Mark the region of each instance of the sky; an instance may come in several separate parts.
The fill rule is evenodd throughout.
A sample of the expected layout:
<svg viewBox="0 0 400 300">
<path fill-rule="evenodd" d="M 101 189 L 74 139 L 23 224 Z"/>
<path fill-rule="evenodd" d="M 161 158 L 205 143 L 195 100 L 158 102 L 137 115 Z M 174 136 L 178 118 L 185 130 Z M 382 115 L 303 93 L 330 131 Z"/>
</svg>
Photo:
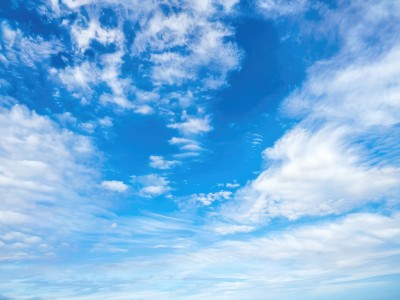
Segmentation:
<svg viewBox="0 0 400 300">
<path fill-rule="evenodd" d="M 392 300 L 400 297 L 400 2 L 395 0 L 157 0 L 1 0 L 0 10 L 0 300 L 90 299 L 143 300 L 155 299 L 164 300 L 292 300 L 337 299 Z"/>
</svg>

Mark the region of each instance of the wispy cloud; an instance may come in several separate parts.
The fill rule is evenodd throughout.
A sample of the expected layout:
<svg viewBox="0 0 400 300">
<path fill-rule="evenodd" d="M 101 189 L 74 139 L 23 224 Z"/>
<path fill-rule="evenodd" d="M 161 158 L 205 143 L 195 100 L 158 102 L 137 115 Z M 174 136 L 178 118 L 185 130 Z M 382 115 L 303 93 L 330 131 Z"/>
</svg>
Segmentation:
<svg viewBox="0 0 400 300">
<path fill-rule="evenodd" d="M 242 299 L 248 297 L 259 300 L 267 293 L 274 297 L 283 296 L 290 299 L 301 294 L 302 299 L 316 299 L 334 288 L 334 295 L 347 294 L 349 285 L 353 287 L 364 282 L 368 285 L 379 284 L 381 276 L 390 276 L 398 273 L 396 262 L 399 256 L 399 213 L 394 213 L 389 216 L 374 214 L 352 214 L 342 219 L 271 233 L 244 241 L 236 240 L 227 240 L 215 243 L 206 248 L 197 249 L 193 247 L 173 254 L 164 254 L 154 255 L 151 260 L 127 258 L 124 263 L 114 262 L 86 262 L 85 264 L 69 265 L 68 272 L 61 272 L 55 264 L 43 269 L 41 279 L 46 285 L 39 285 L 32 276 L 28 281 L 21 281 L 14 276 L 1 286 L 2 290 L 8 292 L 10 288 L 22 290 L 27 286 L 35 286 L 36 292 L 44 297 L 56 294 L 45 286 L 57 287 L 58 294 L 66 299 L 83 299 L 115 297 L 122 299 L 137 297 L 151 299 L 156 296 L 161 299 L 203 299 L 208 296 L 217 299 Z M 9 265 L 8 270 L 15 270 L 16 265 Z M 136 284 L 121 284 L 121 282 L 139 282 Z M 102 274 L 93 279 L 89 274 Z M 81 285 L 81 279 L 85 278 L 85 284 Z M 164 288 L 167 280 L 169 288 Z M 357 297 L 361 292 L 353 292 Z M 109 289 L 104 290 L 105 284 Z M 33 271 L 29 269 L 28 275 Z"/>
<path fill-rule="evenodd" d="M 89 191 L 93 190 L 98 174 L 95 167 L 96 157 L 96 151 L 91 141 L 87 137 L 59 128 L 57 124 L 47 118 L 30 111 L 25 106 L 17 105 L 9 109 L 2 108 L 0 112 L 0 129 L 2 137 L 0 142 L 1 156 L 0 189 L 4 199 L 1 204 L 1 216 L 0 220 L 2 236 L 14 232 L 19 232 L 19 236 L 29 240 L 28 236 L 37 236 L 41 239 L 40 246 L 31 247 L 23 242 L 14 240 L 8 247 L 3 247 L 2 254 L 2 259 L 9 257 L 21 257 L 39 255 L 53 255 L 56 246 L 46 233 L 58 230 L 57 239 L 81 230 L 89 230 L 95 211 L 101 211 L 101 202 L 99 198 L 98 208 L 93 207 L 90 201 Z M 17 243 L 21 243 L 20 251 L 15 252 L 12 248 Z M 80 208 L 79 212 L 75 211 L 78 204 Z M 71 219 L 72 214 L 76 216 Z"/>
<path fill-rule="evenodd" d="M 352 42 L 345 43 L 339 54 L 331 59 L 310 68 L 308 78 L 300 89 L 296 90 L 285 102 L 284 109 L 292 115 L 301 116 L 303 120 L 276 142 L 274 146 L 263 151 L 268 167 L 253 181 L 237 193 L 238 202 L 223 208 L 227 216 L 245 223 L 250 222 L 264 223 L 271 218 L 282 216 L 292 220 L 309 215 L 318 216 L 345 212 L 372 203 L 390 203 L 395 200 L 400 180 L 400 165 L 389 158 L 398 155 L 397 147 L 393 143 L 392 136 L 399 136 L 396 127 L 400 116 L 397 78 L 398 69 L 393 63 L 398 54 L 398 46 L 375 51 L 369 48 L 357 52 L 357 57 L 353 56 L 355 43 L 351 35 L 357 30 L 357 36 L 363 36 L 359 32 L 365 27 L 367 32 L 371 32 L 371 26 L 376 25 L 377 31 L 380 23 L 376 18 L 371 25 L 368 21 L 372 14 L 383 22 L 387 20 L 386 15 L 376 15 L 374 6 L 369 7 L 357 2 L 351 9 L 346 8 L 339 12 L 345 23 L 354 21 L 353 8 L 358 7 L 365 12 L 365 16 L 347 28 L 340 28 L 339 33 L 343 40 Z M 361 39 L 356 42 L 366 45 L 367 41 Z M 382 8 L 383 3 L 375 5 Z"/>
</svg>

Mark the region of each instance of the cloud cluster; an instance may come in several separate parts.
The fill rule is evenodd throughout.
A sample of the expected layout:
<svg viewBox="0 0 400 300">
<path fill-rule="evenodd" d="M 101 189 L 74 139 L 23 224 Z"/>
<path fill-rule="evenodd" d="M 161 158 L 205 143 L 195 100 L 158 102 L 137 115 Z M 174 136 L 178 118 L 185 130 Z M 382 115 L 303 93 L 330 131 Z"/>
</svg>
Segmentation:
<svg viewBox="0 0 400 300">
<path fill-rule="evenodd" d="M 232 195 L 232 191 L 226 191 L 222 190 L 217 192 L 204 193 L 194 194 L 190 196 L 190 200 L 196 202 L 198 202 L 205 206 L 210 206 L 213 202 L 218 201 L 226 200 L 230 199 Z"/>
<path fill-rule="evenodd" d="M 63 70 L 54 70 L 66 86 L 79 97 L 89 97 L 88 102 L 94 95 L 88 91 L 80 91 L 85 88 L 84 82 L 90 82 L 92 87 L 105 84 L 111 89 L 111 93 L 98 94 L 103 104 L 112 103 L 123 109 L 133 109 L 139 112 L 143 111 L 142 105 L 149 105 L 156 108 L 163 103 L 143 103 L 140 94 L 147 91 L 138 86 L 144 81 L 165 98 L 174 97 L 162 91 L 163 86 L 180 86 L 183 93 L 188 92 L 195 93 L 199 90 L 216 89 L 226 84 L 226 77 L 230 71 L 238 69 L 241 55 L 240 51 L 233 41 L 234 31 L 219 19 L 231 13 L 238 1 L 215 1 L 202 5 L 195 4 L 190 1 L 165 1 L 161 4 L 151 1 L 144 5 L 135 1 L 118 3 L 114 1 L 103 1 L 96 6 L 91 5 L 93 1 L 65 2 L 61 5 L 52 5 L 53 10 L 58 12 L 54 17 L 60 18 L 73 12 L 78 16 L 72 20 L 64 19 L 62 26 L 70 31 L 76 57 L 81 57 L 81 61 Z M 122 67 L 136 60 L 142 64 L 134 78 L 123 72 Z M 114 50 L 99 52 L 96 48 L 96 44 L 100 44 L 105 49 L 109 48 Z M 95 58 L 89 61 L 84 53 L 94 53 Z M 134 39 L 128 38 L 134 31 Z M 91 72 L 85 72 L 90 65 Z M 85 74 L 84 78 L 78 74 Z M 129 24 L 130 30 L 126 29 Z"/>
<path fill-rule="evenodd" d="M 79 100 L 79 104 L 87 106 L 87 109 L 105 111 L 110 107 L 116 112 L 138 113 L 143 115 L 158 114 L 166 117 L 169 128 L 176 130 L 179 135 L 197 140 L 213 129 L 210 116 L 203 102 L 209 96 L 209 92 L 227 85 L 227 79 L 230 72 L 240 69 L 242 53 L 235 42 L 234 30 L 227 21 L 227 17 L 234 15 L 239 0 L 209 0 L 201 4 L 185 0 L 173 1 L 149 1 L 145 4 L 139 1 L 115 1 L 111 0 L 98 2 L 89 1 L 67 1 L 43 3 L 39 13 L 52 18 L 68 36 L 49 45 L 60 45 L 52 50 L 54 56 L 61 58 L 61 66 L 55 66 L 50 69 L 50 78 L 56 83 L 61 85 L 56 92 Z M 176 157 L 182 159 L 200 154 L 200 151 L 185 151 Z M 189 117 L 186 113 L 187 108 L 194 112 Z M 75 17 L 69 18 L 72 13 Z"/>
<path fill-rule="evenodd" d="M 399 45 L 392 43 L 392 36 L 381 36 L 381 40 L 388 39 L 387 47 L 373 48 L 367 32 L 376 32 L 382 23 L 388 22 L 388 16 L 375 13 L 378 8 L 394 16 L 400 12 L 400 7 L 391 5 L 389 1 L 369 6 L 358 1 L 335 12 L 349 26 L 345 28 L 339 27 L 339 33 L 344 42 L 338 54 L 324 63 L 317 63 L 309 69 L 307 81 L 287 98 L 283 106 L 284 112 L 303 119 L 274 144 L 274 146 L 265 150 L 266 169 L 253 181 L 236 193 L 236 203 L 227 205 L 222 209 L 226 217 L 244 223 L 263 223 L 274 217 L 285 217 L 292 220 L 305 216 L 320 216 L 332 214 L 339 214 L 373 203 L 385 203 L 389 205 L 396 203 L 400 180 L 400 164 L 395 158 L 399 153 L 395 140 L 399 138 L 398 126 L 400 118 L 400 100 L 399 69 L 398 65 Z M 354 23 L 354 14 L 358 14 L 360 10 L 364 12 L 364 16 Z M 338 17 L 328 15 L 332 27 Z M 354 39 L 353 35 L 364 38 Z M 374 21 L 369 23 L 372 15 Z M 366 33 L 361 34 L 363 27 Z"/>
<path fill-rule="evenodd" d="M 343 218 L 311 225 L 304 225 L 294 229 L 287 229 L 282 232 L 270 232 L 261 236 L 245 240 L 225 240 L 211 244 L 207 248 L 191 246 L 174 254 L 165 254 L 153 255 L 151 259 L 126 259 L 122 264 L 118 262 L 89 262 L 69 266 L 68 272 L 61 272 L 57 266 L 45 268 L 41 273 L 41 283 L 46 282 L 46 285 L 36 283 L 34 277 L 26 281 L 18 280 L 15 272 L 0 286 L 5 293 L 11 289 L 25 290 L 26 286 L 35 286 L 33 294 L 31 289 L 29 296 L 53 297 L 57 293 L 66 299 L 85 299 L 113 297 L 119 299 L 138 297 L 145 299 L 199 299 L 210 298 L 222 300 L 233 299 L 267 299 L 281 298 L 286 299 L 319 299 L 328 293 L 335 297 L 352 295 L 356 298 L 362 297 L 363 293 L 371 288 L 371 292 L 378 287 L 386 287 L 381 279 L 385 276 L 390 276 L 398 274 L 397 262 L 399 257 L 400 220 L 398 211 L 388 216 L 376 214 L 351 214 Z M 388 293 L 389 299 L 393 291 L 388 288 L 378 296 Z M 14 265 L 7 267 L 12 270 L 18 268 Z M 34 269 L 30 269 L 28 273 L 35 273 Z M 93 277 L 93 273 L 103 275 Z M 54 287 L 50 291 L 46 286 Z M 164 286 L 168 280 L 168 288 Z"/>
<path fill-rule="evenodd" d="M 56 250 L 52 248 L 54 240 L 77 231 L 89 229 L 94 211 L 100 210 L 101 200 L 97 209 L 92 206 L 89 195 L 95 184 L 95 180 L 99 176 L 95 168 L 96 154 L 95 148 L 87 137 L 59 128 L 57 124 L 46 117 L 41 116 L 21 105 L 16 105 L 10 108 L 0 108 L 0 132 L 2 137 L 0 143 L 0 192 L 2 196 L 0 207 L 0 233 L 5 236 L 13 234 L 14 238 L 2 242 L 1 259 L 34 256 L 39 253 L 51 255 Z M 46 232 L 53 232 L 56 229 L 58 233 L 50 239 Z M 76 210 L 77 205 L 81 208 Z"/>
</svg>

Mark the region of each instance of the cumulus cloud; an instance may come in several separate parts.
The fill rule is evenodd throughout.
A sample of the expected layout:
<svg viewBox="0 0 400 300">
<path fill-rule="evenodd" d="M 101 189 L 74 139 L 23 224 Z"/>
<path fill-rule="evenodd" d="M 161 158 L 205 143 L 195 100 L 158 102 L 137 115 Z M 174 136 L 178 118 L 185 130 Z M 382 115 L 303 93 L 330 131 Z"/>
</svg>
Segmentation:
<svg viewBox="0 0 400 300">
<path fill-rule="evenodd" d="M 173 167 L 179 163 L 179 162 L 174 160 L 170 161 L 171 160 L 165 160 L 163 156 L 159 156 L 153 155 L 149 157 L 150 161 L 150 165 L 152 168 L 164 170 L 169 169 Z"/>
<path fill-rule="evenodd" d="M 92 64 L 88 62 L 85 62 L 80 65 L 71 67 L 67 67 L 65 70 L 57 71 L 56 69 L 52 69 L 50 72 L 58 75 L 61 81 L 71 92 L 75 92 L 79 93 L 80 97 L 85 97 L 88 99 L 90 99 L 93 93 L 93 86 L 98 83 L 99 79 L 99 70 Z"/>
<path fill-rule="evenodd" d="M 60 18 L 73 12 L 78 16 L 73 19 L 63 18 L 62 26 L 70 31 L 75 56 L 80 58 L 76 63 L 58 72 L 61 80 L 69 89 L 73 85 L 78 96 L 83 92 L 89 100 L 100 98 L 100 104 L 107 105 L 112 104 L 121 109 L 130 109 L 141 114 L 148 114 L 161 109 L 171 109 L 159 101 L 149 103 L 133 103 L 136 99 L 140 102 L 141 94 L 149 91 L 135 87 L 135 82 L 145 80 L 154 92 L 161 86 L 167 85 L 180 86 L 185 83 L 193 86 L 188 89 L 184 87 L 180 92 L 185 93 L 189 91 L 215 89 L 225 85 L 227 75 L 240 67 L 241 52 L 233 40 L 234 32 L 231 27 L 220 20 L 234 11 L 238 0 L 216 0 L 206 1 L 201 6 L 188 1 L 166 1 L 161 4 L 156 2 L 140 3 L 136 1 L 124 2 L 106 1 L 94 6 L 92 1 L 67 1 L 60 6 L 53 3 L 47 8 L 54 11 L 53 18 Z M 122 66 L 132 59 L 142 62 L 141 67 L 133 78 L 124 73 Z M 111 93 L 96 95 L 87 90 L 86 83 L 91 79 L 90 87 L 105 84 L 111 89 Z M 114 50 L 107 53 L 97 52 L 89 61 L 85 55 L 86 50 L 93 54 L 93 45 L 96 43 Z M 113 27 L 103 24 L 102 17 L 104 7 L 113 13 L 114 21 Z M 127 21 L 135 27 L 135 36 L 132 41 L 125 34 L 124 27 Z M 92 73 L 79 80 L 77 71 L 86 67 L 89 62 Z M 165 11 L 165 7 L 170 7 L 170 14 Z"/>
<path fill-rule="evenodd" d="M 195 135 L 199 134 L 206 133 L 212 130 L 212 125 L 211 127 L 209 117 L 200 118 L 188 117 L 182 122 L 180 123 L 173 123 L 168 125 L 168 127 L 175 129 L 177 129 L 182 135 L 187 136 Z"/>
<path fill-rule="evenodd" d="M 16 105 L 8 109 L 0 108 L 0 131 L 2 138 L 0 142 L 0 191 L 2 196 L 1 207 L 0 230 L 3 236 L 14 232 L 19 232 L 23 235 L 32 236 L 37 236 L 42 239 L 42 246 L 32 248 L 28 245 L 16 254 L 20 257 L 26 257 L 53 252 L 55 244 L 49 244 L 48 236 L 45 232 L 59 231 L 56 235 L 60 238 L 80 230 L 90 230 L 93 217 L 92 213 L 94 209 L 90 203 L 88 193 L 95 185 L 94 181 L 98 175 L 94 167 L 96 152 L 92 143 L 87 137 L 59 128 L 57 124 L 46 117 L 41 116 L 21 105 Z M 3 258 L 14 257 L 7 247 L 0 252 Z M 80 206 L 79 212 L 75 211 L 77 206 Z M 20 243 L 25 244 L 25 237 Z M 98 204 L 102 203 L 100 198 Z M 74 215 L 74 219 L 69 218 Z"/>
<path fill-rule="evenodd" d="M 122 181 L 118 181 L 113 180 L 109 181 L 103 181 L 101 184 L 102 187 L 111 191 L 118 192 L 125 192 L 128 188 L 128 186 L 124 183 Z"/>
<path fill-rule="evenodd" d="M 149 57 L 153 65 L 150 74 L 155 84 L 180 85 L 185 82 L 199 80 L 199 74 L 203 68 L 207 69 L 208 77 L 204 82 L 212 80 L 214 84 L 213 88 L 217 88 L 225 84 L 227 73 L 239 67 L 241 54 L 238 48 L 234 43 L 225 40 L 233 35 L 233 31 L 213 17 L 220 16 L 231 11 L 238 1 L 205 1 L 204 6 L 186 2 L 181 3 L 181 12 L 166 15 L 163 11 L 156 10 L 154 16 L 146 21 L 142 29 L 138 34 L 133 44 L 133 52 Z M 222 5 L 223 11 L 218 10 L 216 4 Z M 175 51 L 180 47 L 183 51 Z M 212 88 L 209 83 L 208 88 Z"/>
<path fill-rule="evenodd" d="M 330 214 L 339 214 L 372 203 L 398 203 L 396 197 L 400 180 L 400 165 L 393 158 L 399 154 L 394 140 L 400 136 L 397 128 L 400 118 L 400 108 L 397 59 L 399 52 L 399 45 L 394 43 L 390 34 L 387 38 L 387 47 L 374 49 L 368 36 L 387 22 L 387 15 L 375 14 L 376 9 L 384 9 L 388 14 L 398 15 L 400 8 L 384 2 L 370 6 L 358 1 L 336 12 L 349 27 L 337 27 L 340 35 L 344 42 L 338 54 L 323 63 L 317 63 L 309 69 L 308 76 L 302 87 L 294 91 L 286 100 L 283 107 L 283 112 L 302 118 L 299 124 L 289 131 L 271 147 L 263 151 L 266 167 L 256 179 L 238 191 L 235 197 L 237 201 L 224 207 L 223 210 L 227 217 L 246 223 L 263 223 L 274 217 L 285 217 L 292 220 L 309 215 L 319 216 Z M 364 15 L 353 25 L 354 14 L 358 14 L 361 10 Z M 353 34 L 362 38 L 354 39 Z M 368 22 L 373 16 L 374 22 Z M 365 27 L 365 34 L 360 33 Z M 373 31 L 370 26 L 376 26 Z"/>
<path fill-rule="evenodd" d="M 260 176 L 241 192 L 247 191 L 248 195 L 236 217 L 248 221 L 258 221 L 264 217 L 276 217 L 283 216 L 293 220 L 305 215 L 323 215 L 347 211 L 355 207 L 360 207 L 370 202 L 383 201 L 394 196 L 400 181 L 400 169 L 391 165 L 373 166 L 366 162 L 363 154 L 358 145 L 353 145 L 351 140 L 346 139 L 346 134 L 352 131 L 348 128 L 333 128 L 327 127 L 315 132 L 297 127 L 288 133 L 271 148 L 267 149 L 264 153 L 269 166 Z"/>
<path fill-rule="evenodd" d="M 12 28 L 7 21 L 2 21 L 0 24 L 0 31 L 2 39 L 2 46 L 0 49 L 1 54 L 0 57 L 0 63 L 6 66 L 11 67 L 19 65 L 26 67 L 36 68 L 37 64 L 42 62 L 49 58 L 52 55 L 62 50 L 62 46 L 60 42 L 56 40 L 46 40 L 40 36 L 27 35 L 18 28 Z"/>
<path fill-rule="evenodd" d="M 149 175 L 137 176 L 133 176 L 131 177 L 133 184 L 137 187 L 137 191 L 138 195 L 146 198 L 150 198 L 160 196 L 168 193 L 171 189 L 169 182 L 167 178 L 156 174 L 147 174 Z"/>
<path fill-rule="evenodd" d="M 386 126 L 393 126 L 399 123 L 400 115 L 399 95 L 400 91 L 399 77 L 400 73 L 398 66 L 392 62 L 400 60 L 400 45 L 396 45 L 383 54 L 375 53 L 360 57 L 353 63 L 344 62 L 343 65 L 334 67 L 335 60 L 331 61 L 328 66 L 316 66 L 311 69 L 309 80 L 305 83 L 302 89 L 296 91 L 286 100 L 285 108 L 289 114 L 297 116 L 306 114 L 311 117 L 350 123 L 359 127 Z"/>
<path fill-rule="evenodd" d="M 206 206 L 210 205 L 215 201 L 227 200 L 231 198 L 232 192 L 228 191 L 221 190 L 221 191 L 213 193 L 214 192 L 208 193 L 203 193 L 195 194 L 190 197 L 192 201 L 199 202 L 203 205 Z"/>
</svg>

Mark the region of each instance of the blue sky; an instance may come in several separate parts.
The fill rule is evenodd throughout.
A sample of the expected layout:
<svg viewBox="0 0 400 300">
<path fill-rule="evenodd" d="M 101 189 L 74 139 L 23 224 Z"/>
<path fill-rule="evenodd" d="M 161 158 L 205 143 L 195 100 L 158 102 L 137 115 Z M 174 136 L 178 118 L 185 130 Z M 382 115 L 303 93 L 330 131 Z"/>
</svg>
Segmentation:
<svg viewBox="0 0 400 300">
<path fill-rule="evenodd" d="M 253 299 L 397 299 L 400 295 L 400 149 L 398 143 L 400 136 L 400 5 L 397 1 L 219 0 L 122 0 L 43 0 L 37 1 L 3 0 L 0 8 L 0 299 L 213 299 L 218 300 Z"/>
</svg>

